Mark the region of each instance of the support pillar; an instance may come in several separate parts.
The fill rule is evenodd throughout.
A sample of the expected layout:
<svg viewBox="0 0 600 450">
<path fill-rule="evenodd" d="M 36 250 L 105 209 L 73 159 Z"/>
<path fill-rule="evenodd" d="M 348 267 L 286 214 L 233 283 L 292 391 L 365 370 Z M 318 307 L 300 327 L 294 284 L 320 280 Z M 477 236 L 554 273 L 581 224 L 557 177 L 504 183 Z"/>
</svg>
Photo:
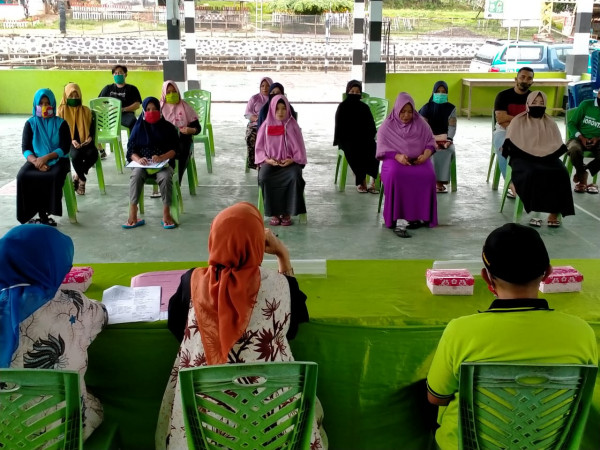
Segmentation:
<svg viewBox="0 0 600 450">
<path fill-rule="evenodd" d="M 364 65 L 364 91 L 370 95 L 376 97 L 385 98 L 386 70 L 386 63 L 381 61 L 382 20 L 382 0 L 370 0 L 369 3 L 368 56 L 367 61 Z"/>
<path fill-rule="evenodd" d="M 185 62 L 181 58 L 181 36 L 180 31 L 179 8 L 177 0 L 167 0 L 166 4 L 167 20 L 168 54 L 168 60 L 163 62 L 163 74 L 164 80 L 171 80 L 175 81 L 178 87 L 181 92 L 185 92 L 186 70 Z"/>
<path fill-rule="evenodd" d="M 567 76 L 579 76 L 583 73 L 587 72 L 588 63 L 590 30 L 591 26 L 593 6 L 594 0 L 577 0 L 576 5 L 576 11 L 573 48 L 573 54 L 567 55 L 566 66 L 566 70 Z"/>
<path fill-rule="evenodd" d="M 196 57 L 197 45 L 195 33 L 195 13 L 194 0 L 184 0 L 185 26 L 185 58 L 187 69 L 187 90 L 201 89 L 200 82 L 198 75 Z"/>
<path fill-rule="evenodd" d="M 353 22 L 353 35 L 352 46 L 353 50 L 352 61 L 352 69 L 351 73 L 352 78 L 362 82 L 363 78 L 363 57 L 364 35 L 364 28 L 365 6 L 364 0 L 355 0 L 354 5 Z"/>
</svg>

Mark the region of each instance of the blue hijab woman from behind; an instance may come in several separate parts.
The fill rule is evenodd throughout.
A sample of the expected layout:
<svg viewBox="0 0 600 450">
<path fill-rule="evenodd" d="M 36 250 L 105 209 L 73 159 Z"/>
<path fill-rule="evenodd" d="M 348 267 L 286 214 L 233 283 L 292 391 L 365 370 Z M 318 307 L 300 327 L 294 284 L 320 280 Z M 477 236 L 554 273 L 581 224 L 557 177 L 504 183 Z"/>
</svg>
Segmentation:
<svg viewBox="0 0 600 450">
<path fill-rule="evenodd" d="M 17 175 L 17 220 L 21 223 L 39 223 L 56 226 L 56 222 L 49 215 L 62 216 L 62 189 L 67 175 L 70 171 L 69 151 L 71 142 L 70 130 L 68 124 L 62 119 L 55 115 L 56 107 L 55 97 L 50 89 L 40 89 L 35 93 L 33 102 L 32 117 L 25 123 L 22 139 L 22 152 L 26 162 L 22 167 Z M 33 219 L 37 213 L 39 218 Z"/>
</svg>

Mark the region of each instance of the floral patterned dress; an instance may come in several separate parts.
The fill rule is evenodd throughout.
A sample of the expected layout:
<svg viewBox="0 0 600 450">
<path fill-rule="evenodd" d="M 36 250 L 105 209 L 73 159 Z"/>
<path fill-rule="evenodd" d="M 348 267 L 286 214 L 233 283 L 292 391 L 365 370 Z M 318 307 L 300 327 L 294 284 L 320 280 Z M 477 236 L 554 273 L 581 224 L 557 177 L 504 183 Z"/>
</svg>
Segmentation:
<svg viewBox="0 0 600 450">
<path fill-rule="evenodd" d="M 103 409 L 99 400 L 87 392 L 84 378 L 88 363 L 87 348 L 109 321 L 105 306 L 98 302 L 87 298 L 80 291 L 59 289 L 54 298 L 41 307 L 20 324 L 19 345 L 12 358 L 10 368 L 33 368 L 77 371 L 80 376 L 80 389 L 85 440 L 103 421 Z"/>
<path fill-rule="evenodd" d="M 261 283 L 256 302 L 247 329 L 229 353 L 228 363 L 283 361 L 294 361 L 286 335 L 290 324 L 291 308 L 290 287 L 285 277 L 272 270 L 261 268 Z M 178 352 L 163 399 L 159 416 L 156 435 L 156 449 L 188 449 L 181 403 L 181 394 L 178 377 L 179 369 L 206 365 L 206 359 L 192 303 L 190 301 L 190 310 L 182 343 Z M 311 441 L 311 450 L 328 449 L 327 437 L 321 426 L 323 415 L 322 408 L 317 398 Z"/>
</svg>

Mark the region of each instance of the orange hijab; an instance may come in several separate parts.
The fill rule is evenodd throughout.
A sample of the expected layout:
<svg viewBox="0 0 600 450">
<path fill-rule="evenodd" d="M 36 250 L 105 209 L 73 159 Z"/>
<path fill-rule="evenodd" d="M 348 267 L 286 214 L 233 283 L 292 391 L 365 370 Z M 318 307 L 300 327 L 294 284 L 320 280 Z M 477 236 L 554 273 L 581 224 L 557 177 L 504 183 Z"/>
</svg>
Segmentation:
<svg viewBox="0 0 600 450">
<path fill-rule="evenodd" d="M 75 124 L 79 135 L 80 142 L 84 142 L 89 137 L 89 133 L 92 120 L 92 115 L 90 109 L 86 106 L 82 105 L 75 107 L 67 106 L 67 100 L 69 96 L 73 91 L 77 91 L 79 95 L 79 99 L 82 99 L 80 87 L 75 83 L 70 83 L 65 86 L 62 99 L 58 108 L 57 115 L 65 120 L 69 126 L 71 134 L 71 139 L 74 139 Z"/>
<path fill-rule="evenodd" d="M 265 252 L 265 239 L 263 219 L 255 206 L 246 202 L 240 202 L 220 212 L 213 221 L 210 229 L 208 246 L 209 254 L 209 267 L 196 269 L 192 274 L 191 283 L 192 301 L 208 365 L 222 364 L 226 363 L 228 354 L 247 328 L 261 283 L 260 266 Z"/>
</svg>

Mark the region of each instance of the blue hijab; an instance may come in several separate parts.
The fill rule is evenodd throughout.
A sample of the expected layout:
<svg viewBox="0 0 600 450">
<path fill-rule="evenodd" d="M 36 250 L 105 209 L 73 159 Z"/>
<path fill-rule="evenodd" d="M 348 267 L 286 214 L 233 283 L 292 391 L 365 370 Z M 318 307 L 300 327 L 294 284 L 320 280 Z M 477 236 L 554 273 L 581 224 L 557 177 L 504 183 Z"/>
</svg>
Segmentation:
<svg viewBox="0 0 600 450">
<path fill-rule="evenodd" d="M 36 224 L 25 224 L 13 228 L 0 239 L 0 368 L 8 367 L 19 342 L 19 324 L 54 297 L 60 285 L 72 266 L 74 249 L 71 238 L 63 234 L 54 227 Z"/>
<path fill-rule="evenodd" d="M 32 116 L 28 121 L 33 132 L 33 151 L 37 157 L 41 157 L 53 152 L 59 148 L 60 140 L 60 136 L 59 129 L 64 120 L 56 115 L 56 102 L 55 97 L 52 91 L 46 88 L 42 88 L 35 93 L 33 103 Z M 36 117 L 36 107 L 44 96 L 47 97 L 53 109 L 53 116 L 46 118 Z M 47 162 L 48 167 L 58 163 L 58 157 Z"/>
</svg>

